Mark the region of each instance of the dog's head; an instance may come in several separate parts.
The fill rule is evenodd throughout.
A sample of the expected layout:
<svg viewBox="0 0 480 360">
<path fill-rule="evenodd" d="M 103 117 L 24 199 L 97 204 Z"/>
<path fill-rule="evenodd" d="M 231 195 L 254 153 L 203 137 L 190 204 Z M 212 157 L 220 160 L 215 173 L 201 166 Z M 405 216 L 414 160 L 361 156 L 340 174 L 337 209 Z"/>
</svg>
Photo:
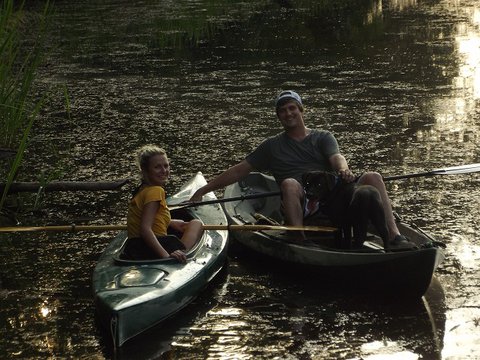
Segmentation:
<svg viewBox="0 0 480 360">
<path fill-rule="evenodd" d="M 303 185 L 307 198 L 321 200 L 325 199 L 335 186 L 336 182 L 336 178 L 335 174 L 329 172 L 321 171 L 313 171 L 302 174 L 302 179 Z"/>
</svg>

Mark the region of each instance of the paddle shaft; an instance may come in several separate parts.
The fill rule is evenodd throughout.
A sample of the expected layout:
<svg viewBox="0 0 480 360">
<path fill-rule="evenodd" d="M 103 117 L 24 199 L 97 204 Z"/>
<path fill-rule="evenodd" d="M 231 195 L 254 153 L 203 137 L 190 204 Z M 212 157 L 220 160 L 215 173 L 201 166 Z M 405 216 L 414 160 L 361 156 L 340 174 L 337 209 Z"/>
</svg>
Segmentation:
<svg viewBox="0 0 480 360">
<path fill-rule="evenodd" d="M 429 172 L 424 172 L 422 173 L 407 174 L 401 175 L 397 175 L 385 177 L 383 177 L 383 180 L 386 181 L 395 180 L 412 178 L 419 177 L 428 177 L 436 175 Z"/>
<path fill-rule="evenodd" d="M 174 210 L 183 208 L 196 207 L 196 206 L 213 204 L 222 203 L 236 201 L 240 201 L 265 197 L 278 196 L 282 193 L 279 191 L 275 191 L 277 192 L 273 192 L 257 193 L 244 195 L 235 197 L 227 198 L 215 199 L 189 203 L 174 205 L 170 205 L 169 208 L 170 210 Z"/>
<path fill-rule="evenodd" d="M 320 226 L 299 226 L 267 225 L 216 225 L 207 224 L 202 226 L 204 230 L 219 230 L 242 231 L 270 231 L 274 230 L 283 231 L 304 231 L 327 232 L 333 232 L 337 230 L 337 228 Z M 48 226 L 30 227 L 26 226 L 0 227 L 0 233 L 19 232 L 70 231 L 72 232 L 83 231 L 103 231 L 126 230 L 126 225 L 73 225 L 55 226 Z"/>
<path fill-rule="evenodd" d="M 431 171 L 417 173 L 398 175 L 383 177 L 384 181 L 413 178 L 418 177 L 426 177 L 438 175 L 447 175 L 462 174 L 480 172 L 480 163 L 473 163 L 475 164 L 470 164 L 445 168 L 431 170 Z M 183 208 L 195 207 L 197 206 L 236 201 L 240 201 L 265 197 L 278 196 L 282 194 L 279 190 L 274 192 L 269 192 L 250 194 L 227 198 L 215 199 L 203 201 L 174 205 L 169 206 L 170 211 Z"/>
<path fill-rule="evenodd" d="M 333 227 L 319 226 L 298 226 L 276 225 L 264 225 L 248 224 L 246 225 L 205 225 L 202 227 L 206 230 L 221 230 L 244 231 L 267 231 L 271 230 L 286 231 L 303 231 L 326 232 L 333 232 L 338 229 Z"/>
<path fill-rule="evenodd" d="M 40 226 L 36 227 L 30 226 L 20 226 L 4 227 L 0 227 L 0 233 L 19 232 L 31 232 L 66 231 L 76 232 L 81 231 L 104 231 L 125 230 L 127 229 L 126 225 L 77 225 L 73 224 L 71 225 L 60 225 Z"/>
</svg>

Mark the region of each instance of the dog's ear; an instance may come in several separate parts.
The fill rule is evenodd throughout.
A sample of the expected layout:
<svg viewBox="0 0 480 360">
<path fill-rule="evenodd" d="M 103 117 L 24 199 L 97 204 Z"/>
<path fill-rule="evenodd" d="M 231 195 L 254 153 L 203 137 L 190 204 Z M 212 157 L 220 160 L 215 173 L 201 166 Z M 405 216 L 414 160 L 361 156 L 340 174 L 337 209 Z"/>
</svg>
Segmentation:
<svg viewBox="0 0 480 360">
<path fill-rule="evenodd" d="M 303 173 L 302 176 L 302 183 L 304 187 L 307 183 L 311 174 L 310 172 L 306 172 L 308 173 Z"/>
</svg>

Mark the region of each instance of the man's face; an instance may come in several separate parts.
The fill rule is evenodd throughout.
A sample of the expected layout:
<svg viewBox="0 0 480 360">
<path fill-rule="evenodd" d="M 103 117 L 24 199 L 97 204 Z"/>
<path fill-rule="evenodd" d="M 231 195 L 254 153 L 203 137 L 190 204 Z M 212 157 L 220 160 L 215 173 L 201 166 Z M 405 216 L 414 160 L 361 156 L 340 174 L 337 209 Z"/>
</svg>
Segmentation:
<svg viewBox="0 0 480 360">
<path fill-rule="evenodd" d="M 298 105 L 296 101 L 292 100 L 280 106 L 277 110 L 277 115 L 281 123 L 285 129 L 289 129 L 295 127 L 303 123 L 303 114 Z"/>
</svg>

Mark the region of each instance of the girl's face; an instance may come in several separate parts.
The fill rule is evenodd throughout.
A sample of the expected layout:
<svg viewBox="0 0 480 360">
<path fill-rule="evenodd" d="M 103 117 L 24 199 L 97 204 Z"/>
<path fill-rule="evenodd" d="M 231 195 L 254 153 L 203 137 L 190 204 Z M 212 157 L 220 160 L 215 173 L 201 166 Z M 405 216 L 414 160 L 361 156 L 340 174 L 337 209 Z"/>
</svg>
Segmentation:
<svg viewBox="0 0 480 360">
<path fill-rule="evenodd" d="M 143 171 L 144 178 L 147 182 L 147 183 L 151 185 L 164 186 L 169 178 L 170 172 L 170 166 L 169 161 L 166 155 L 162 155 L 158 154 L 151 157 L 148 163 L 147 169 Z"/>
</svg>

